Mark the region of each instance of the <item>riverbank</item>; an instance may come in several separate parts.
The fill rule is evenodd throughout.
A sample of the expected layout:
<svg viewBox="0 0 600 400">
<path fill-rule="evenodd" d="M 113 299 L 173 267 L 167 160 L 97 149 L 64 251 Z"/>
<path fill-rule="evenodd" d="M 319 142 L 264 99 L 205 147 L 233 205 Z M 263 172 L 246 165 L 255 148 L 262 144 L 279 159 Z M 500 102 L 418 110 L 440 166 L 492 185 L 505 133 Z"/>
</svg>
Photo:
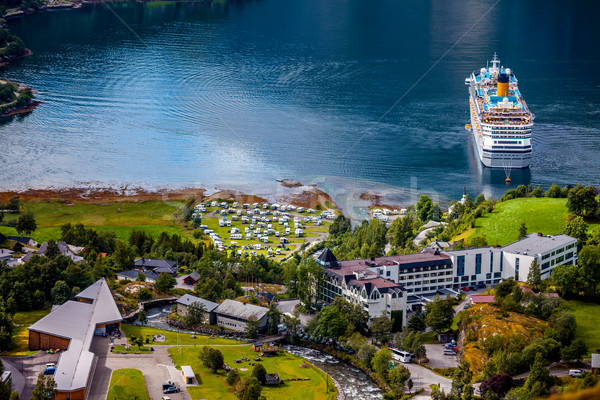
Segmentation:
<svg viewBox="0 0 600 400">
<path fill-rule="evenodd" d="M 65 203 L 79 202 L 84 203 L 90 203 L 139 202 L 153 200 L 185 200 L 193 197 L 202 202 L 215 199 L 227 201 L 236 201 L 240 203 L 255 203 L 277 202 L 283 204 L 291 204 L 298 207 L 315 208 L 320 205 L 324 208 L 336 208 L 336 204 L 329 194 L 313 185 L 303 185 L 290 188 L 280 185 L 282 190 L 274 190 L 274 193 L 249 194 L 235 189 L 215 189 L 211 190 L 199 187 L 165 188 L 151 189 L 124 185 L 119 187 L 97 187 L 89 186 L 58 188 L 50 187 L 48 188 L 0 191 L 0 201 L 5 202 L 16 196 L 25 201 L 44 201 L 59 200 Z"/>
</svg>

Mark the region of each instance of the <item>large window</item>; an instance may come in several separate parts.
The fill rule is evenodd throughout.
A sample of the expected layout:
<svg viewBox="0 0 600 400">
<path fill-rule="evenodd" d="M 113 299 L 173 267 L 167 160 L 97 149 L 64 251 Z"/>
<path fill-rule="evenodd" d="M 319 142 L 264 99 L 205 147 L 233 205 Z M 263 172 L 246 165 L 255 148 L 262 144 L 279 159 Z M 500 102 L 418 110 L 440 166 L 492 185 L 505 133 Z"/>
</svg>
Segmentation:
<svg viewBox="0 0 600 400">
<path fill-rule="evenodd" d="M 514 279 L 517 281 L 519 281 L 519 264 L 520 260 L 521 259 L 517 258 L 515 260 L 515 274 Z"/>
<path fill-rule="evenodd" d="M 458 256 L 457 259 L 457 276 L 463 276 L 464 274 L 465 257 L 464 255 L 462 256 Z"/>
<path fill-rule="evenodd" d="M 494 254 L 492 251 L 490 254 L 490 273 L 493 272 L 493 259 Z"/>
<path fill-rule="evenodd" d="M 476 274 L 480 274 L 481 273 L 482 255 L 480 254 L 476 254 L 475 261 L 475 272 Z"/>
</svg>

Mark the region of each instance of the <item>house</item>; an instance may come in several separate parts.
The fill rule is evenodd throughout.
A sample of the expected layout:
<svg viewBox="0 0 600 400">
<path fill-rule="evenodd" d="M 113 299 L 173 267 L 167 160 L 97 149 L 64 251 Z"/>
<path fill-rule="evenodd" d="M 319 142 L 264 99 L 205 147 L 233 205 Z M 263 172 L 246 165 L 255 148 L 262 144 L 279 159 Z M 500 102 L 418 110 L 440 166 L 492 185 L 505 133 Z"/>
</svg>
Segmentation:
<svg viewBox="0 0 600 400">
<path fill-rule="evenodd" d="M 151 259 L 141 258 L 134 261 L 136 269 L 140 269 L 145 270 L 152 271 L 157 274 L 166 273 L 176 277 L 178 269 L 177 266 L 178 262 L 174 261 L 159 259 Z"/>
<path fill-rule="evenodd" d="M 139 270 L 133 269 L 135 270 L 129 270 L 118 272 L 116 274 L 118 280 L 127 279 L 127 280 L 136 281 L 140 272 L 142 272 L 145 276 L 145 282 L 154 283 L 159 275 L 151 271 L 145 271 Z"/>
<path fill-rule="evenodd" d="M 0 263 L 3 262 L 7 262 L 11 259 L 14 252 L 12 250 L 4 249 L 0 249 Z"/>
<path fill-rule="evenodd" d="M 200 274 L 196 271 L 195 271 L 185 277 L 183 279 L 184 284 L 190 286 L 195 286 L 195 285 L 200 278 Z"/>
<path fill-rule="evenodd" d="M 190 365 L 185 365 L 181 367 L 182 372 L 186 385 L 192 385 L 196 383 L 196 380 L 195 375 Z"/>
<path fill-rule="evenodd" d="M 265 374 L 265 385 L 279 385 L 281 382 L 279 377 L 277 373 L 272 373 L 274 374 Z"/>
<path fill-rule="evenodd" d="M 102 278 L 75 296 L 75 300 L 70 300 L 54 309 L 46 316 L 29 327 L 29 350 L 41 350 L 58 349 L 62 350 L 56 366 L 54 377 L 58 393 L 55 398 L 59 400 L 85 400 L 88 396 L 98 358 L 91 350 L 92 344 L 95 336 L 109 334 L 112 330 L 119 329 L 122 319 L 107 282 Z"/>
<path fill-rule="evenodd" d="M 472 295 L 470 298 L 470 303 L 474 305 L 475 304 L 485 304 L 490 303 L 494 301 L 495 297 L 494 295 L 485 295 L 482 294 L 478 295 Z"/>
<path fill-rule="evenodd" d="M 273 293 L 267 292 L 260 292 L 262 293 L 257 293 L 257 295 L 258 297 L 263 299 L 269 303 L 270 303 L 274 300 L 275 296 Z"/>
<path fill-rule="evenodd" d="M 258 326 L 259 330 L 266 328 L 267 324 L 267 315 L 268 309 L 266 308 L 240 302 L 228 299 L 227 299 L 214 310 L 217 320 L 217 325 L 237 331 L 243 331 L 246 327 L 247 323 L 250 318 L 254 318 L 259 322 Z"/>
<path fill-rule="evenodd" d="M 21 243 L 24 246 L 33 247 L 37 247 L 38 245 L 39 244 L 30 237 L 12 236 L 7 236 L 8 240 L 10 240 Z"/>
<path fill-rule="evenodd" d="M 191 304 L 195 303 L 199 303 L 203 305 L 205 310 L 205 314 L 203 319 L 204 323 L 212 325 L 216 325 L 217 321 L 215 311 L 219 304 L 192 295 L 186 294 L 178 299 L 176 302 L 177 306 L 177 314 L 181 317 L 187 317 L 188 308 Z"/>
<path fill-rule="evenodd" d="M 592 354 L 591 357 L 591 372 L 595 372 L 600 371 L 600 354 Z"/>
<path fill-rule="evenodd" d="M 135 267 L 133 270 L 124 271 L 117 273 L 117 279 L 123 279 L 136 280 L 138 276 L 139 272 L 143 272 L 146 277 L 145 281 L 153 283 L 163 272 L 171 275 L 177 278 L 177 272 L 178 270 L 176 261 L 163 260 L 159 259 L 149 259 L 141 258 L 134 261 Z"/>
<path fill-rule="evenodd" d="M 65 242 L 56 243 L 60 253 L 60 254 L 69 257 L 72 261 L 76 263 L 83 262 L 84 258 L 78 255 L 74 250 L 83 249 L 83 248 L 75 246 L 69 245 Z M 38 254 L 42 256 L 46 255 L 47 248 L 48 246 L 48 242 L 44 242 L 36 252 Z"/>
</svg>

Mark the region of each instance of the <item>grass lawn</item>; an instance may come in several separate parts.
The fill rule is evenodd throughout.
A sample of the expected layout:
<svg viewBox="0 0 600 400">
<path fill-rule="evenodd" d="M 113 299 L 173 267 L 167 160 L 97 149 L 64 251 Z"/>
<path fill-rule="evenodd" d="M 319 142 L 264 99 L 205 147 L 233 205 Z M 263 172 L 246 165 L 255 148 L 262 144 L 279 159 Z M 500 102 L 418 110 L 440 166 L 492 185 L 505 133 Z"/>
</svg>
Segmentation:
<svg viewBox="0 0 600 400">
<path fill-rule="evenodd" d="M 152 353 L 151 348 L 148 346 L 142 346 L 139 350 L 137 345 L 130 345 L 128 352 L 125 347 L 126 346 L 114 346 L 113 349 L 113 353 L 116 353 L 123 354 L 126 352 L 129 354 L 134 354 L 135 352 L 148 353 Z"/>
<path fill-rule="evenodd" d="M 120 369 L 113 371 L 111 379 L 109 389 L 106 399 L 108 400 L 119 399 L 128 399 L 149 400 L 144 378 L 142 372 L 136 369 Z"/>
<path fill-rule="evenodd" d="M 163 345 L 177 345 L 178 343 L 177 332 L 164 330 L 151 327 L 126 324 L 122 324 L 122 329 L 127 336 L 141 336 L 145 338 L 150 334 L 150 340 L 152 335 L 162 334 L 166 338 L 165 342 L 150 342 L 150 346 Z M 233 345 L 243 343 L 245 342 L 233 339 L 217 338 L 212 339 L 208 336 L 204 335 L 196 335 L 195 339 L 191 337 L 192 335 L 188 333 L 181 333 L 181 345 Z M 137 346 L 132 346 L 130 342 L 130 350 L 137 349 Z"/>
<path fill-rule="evenodd" d="M 476 220 L 476 227 L 473 235 L 485 234 L 489 245 L 505 245 L 518 240 L 518 229 L 522 221 L 526 223 L 528 233 L 535 232 L 541 232 L 545 235 L 561 233 L 561 228 L 568 213 L 566 206 L 566 199 L 544 198 L 519 198 L 497 204 L 494 212 L 486 215 Z"/>
<path fill-rule="evenodd" d="M 277 387 L 263 387 L 262 394 L 268 399 L 305 400 L 335 400 L 336 394 L 333 383 L 329 380 L 329 393 L 326 392 L 326 374 L 300 357 L 286 353 L 273 357 L 263 357 L 261 363 L 265 366 L 267 373 L 278 373 L 281 379 L 300 378 L 309 378 L 309 381 L 295 381 L 285 382 Z M 169 352 L 175 364 L 179 369 L 183 365 L 190 365 L 199 378 L 200 385 L 193 387 L 187 387 L 192 399 L 209 398 L 214 400 L 235 399 L 236 397 L 231 387 L 225 381 L 225 372 L 221 370 L 217 375 L 211 373 L 202 363 L 198 357 L 199 348 L 183 347 L 180 352 L 177 348 L 170 348 Z M 257 355 L 252 349 L 251 345 L 246 346 L 224 347 L 217 348 L 223 353 L 225 364 L 236 367 L 242 379 L 249 377 L 253 367 L 246 362 L 235 364 L 233 360 L 245 357 L 252 359 Z M 310 368 L 300 368 L 299 366 L 305 363 L 309 364 Z M 243 367 L 247 371 L 241 371 Z"/>
<path fill-rule="evenodd" d="M 29 201 L 23 202 L 24 209 L 34 213 L 38 227 L 33 235 L 34 239 L 40 243 L 49 239 L 59 240 L 61 235 L 60 227 L 67 223 L 81 223 L 85 226 L 101 230 L 114 231 L 117 237 L 123 240 L 127 240 L 132 230 L 142 230 L 155 236 L 164 231 L 170 234 L 176 233 L 191 238 L 192 229 L 186 229 L 174 221 L 173 214 L 183 203 L 179 201 L 161 201 L 153 200 L 141 202 L 116 202 L 108 204 L 99 204 L 76 202 L 70 204 L 57 201 Z M 0 231 L 7 235 L 16 235 L 16 229 L 2 226 Z M 5 220 L 17 218 L 19 215 L 6 215 Z"/>
<path fill-rule="evenodd" d="M 18 312 L 14 315 L 13 320 L 14 327 L 12 336 L 13 344 L 11 350 L 0 354 L 2 356 L 11 356 L 16 357 L 33 355 L 39 351 L 29 351 L 29 332 L 27 328 L 34 323 L 49 313 L 50 309 L 46 310 L 39 310 L 23 312 Z"/>
<path fill-rule="evenodd" d="M 568 305 L 569 311 L 573 313 L 576 317 L 577 326 L 576 333 L 576 338 L 580 338 L 585 342 L 589 349 L 588 356 L 593 352 L 600 350 L 600 337 L 598 328 L 600 325 L 600 304 L 589 303 L 581 301 L 568 301 Z"/>
<path fill-rule="evenodd" d="M 489 245 L 506 245 L 518 239 L 518 229 L 522 221 L 526 223 L 528 233 L 540 232 L 546 235 L 560 234 L 568 212 L 565 198 L 520 198 L 502 202 L 497 204 L 494 212 L 477 219 L 475 228 L 467 231 L 453 240 L 461 239 L 484 234 Z M 597 222 L 589 225 L 589 232 L 600 226 Z"/>
</svg>

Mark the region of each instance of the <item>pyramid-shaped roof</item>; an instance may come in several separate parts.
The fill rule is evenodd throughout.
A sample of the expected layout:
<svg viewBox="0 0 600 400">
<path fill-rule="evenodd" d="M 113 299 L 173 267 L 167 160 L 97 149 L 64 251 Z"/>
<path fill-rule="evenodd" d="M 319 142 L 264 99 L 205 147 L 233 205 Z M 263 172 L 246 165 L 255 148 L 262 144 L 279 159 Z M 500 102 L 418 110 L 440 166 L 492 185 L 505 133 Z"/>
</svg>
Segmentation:
<svg viewBox="0 0 600 400">
<path fill-rule="evenodd" d="M 338 265 L 338 261 L 337 259 L 334 255 L 329 248 L 325 248 L 317 260 L 321 265 L 331 267 L 337 267 Z"/>
</svg>

